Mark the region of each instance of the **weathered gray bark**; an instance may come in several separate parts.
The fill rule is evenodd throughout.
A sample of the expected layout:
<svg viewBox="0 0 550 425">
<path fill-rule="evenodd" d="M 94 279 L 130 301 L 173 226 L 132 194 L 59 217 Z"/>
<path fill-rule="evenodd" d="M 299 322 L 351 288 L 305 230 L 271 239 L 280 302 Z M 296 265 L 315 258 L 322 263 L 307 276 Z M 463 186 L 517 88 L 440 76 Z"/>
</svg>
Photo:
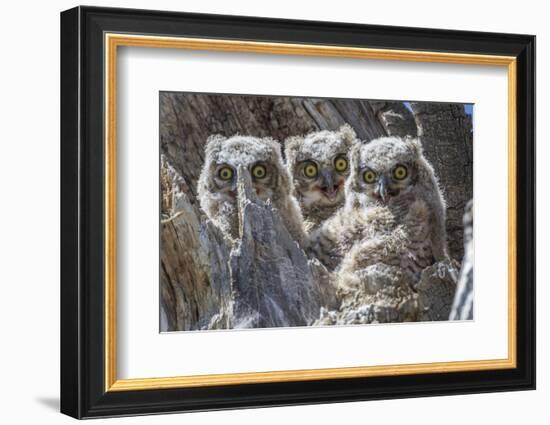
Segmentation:
<svg viewBox="0 0 550 425">
<path fill-rule="evenodd" d="M 466 203 L 473 197 L 473 137 L 471 119 L 465 112 L 463 104 L 431 103 L 418 102 L 411 105 L 424 149 L 425 155 L 432 165 L 439 180 L 447 205 L 447 219 L 446 223 L 448 244 L 451 256 L 458 261 L 462 261 L 463 253 L 463 229 L 462 218 Z"/>
<path fill-rule="evenodd" d="M 278 214 L 271 206 L 256 198 L 248 172 L 238 169 L 238 199 L 239 207 L 240 239 L 232 251 L 229 260 L 232 274 L 233 298 L 232 324 L 234 328 L 303 326 L 310 325 L 318 316 L 323 301 L 321 294 L 320 282 L 313 277 L 308 259 L 303 251 L 291 237 Z"/>
<path fill-rule="evenodd" d="M 452 260 L 437 263 L 423 270 L 419 281 L 414 288 L 418 296 L 419 321 L 439 321 L 448 320 L 457 286 L 458 272 L 460 266 L 458 262 Z"/>
<path fill-rule="evenodd" d="M 365 269 L 362 274 L 362 285 L 355 288 L 343 296 L 340 308 L 335 310 L 323 309 L 320 318 L 314 325 L 339 325 L 431 321 L 439 321 L 448 320 L 455 291 L 457 275 L 457 262 L 443 261 L 430 266 L 423 270 L 418 280 L 402 269 L 397 267 L 379 263 Z"/>
<path fill-rule="evenodd" d="M 464 249 L 465 251 L 459 280 L 450 316 L 450 320 L 473 320 L 473 314 L 474 293 L 473 278 L 474 257 L 473 236 L 473 202 L 471 201 L 467 204 L 464 216 Z"/>
<path fill-rule="evenodd" d="M 418 320 L 419 314 L 417 298 L 411 284 L 411 276 L 401 268 L 379 263 L 368 267 L 362 271 L 361 284 L 347 290 L 344 294 L 340 293 L 341 303 L 339 309 L 333 310 L 323 309 L 319 319 L 314 325 L 339 325 L 408 322 Z"/>
<path fill-rule="evenodd" d="M 185 184 L 179 175 L 168 163 L 163 156 L 161 162 L 162 213 L 161 228 L 161 248 L 160 252 L 161 268 L 161 300 L 166 320 L 166 328 L 160 330 L 186 330 L 216 327 L 209 322 L 214 318 L 218 327 L 224 327 L 230 305 L 230 285 L 231 275 L 226 256 L 230 249 L 222 234 L 209 222 L 201 222 L 201 214 L 197 204 L 193 205 L 182 188 Z"/>
<path fill-rule="evenodd" d="M 208 220 L 201 223 L 200 214 L 180 189 L 180 178 L 164 157 L 161 162 L 163 193 L 171 193 L 163 199 L 163 219 L 161 225 L 161 293 L 162 307 L 165 318 L 163 331 L 203 329 L 272 327 L 309 325 L 318 317 L 321 306 L 335 306 L 335 292 L 320 265 L 314 261 L 309 261 L 304 252 L 288 233 L 277 212 L 269 205 L 257 199 L 252 189 L 248 172 L 239 171 L 239 209 L 240 237 L 237 243 L 233 244 L 224 238 L 220 231 Z"/>
<path fill-rule="evenodd" d="M 407 136 L 416 137 L 418 132 L 416 123 L 413 115 L 410 110 L 405 107 L 403 102 L 377 101 L 372 101 L 370 103 L 380 122 L 384 127 L 388 135 L 393 136 L 398 136 L 403 137 Z"/>
</svg>

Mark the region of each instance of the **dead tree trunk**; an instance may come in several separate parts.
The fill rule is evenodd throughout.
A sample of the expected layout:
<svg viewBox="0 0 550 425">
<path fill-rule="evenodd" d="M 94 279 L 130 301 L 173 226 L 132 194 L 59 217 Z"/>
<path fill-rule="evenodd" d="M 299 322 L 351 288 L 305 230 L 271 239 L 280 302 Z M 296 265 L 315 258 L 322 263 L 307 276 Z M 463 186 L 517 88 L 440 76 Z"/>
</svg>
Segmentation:
<svg viewBox="0 0 550 425">
<path fill-rule="evenodd" d="M 162 211 L 160 260 L 161 268 L 161 302 L 166 321 L 164 330 L 188 330 L 205 328 L 226 327 L 228 312 L 230 308 L 230 295 L 231 289 L 229 285 L 231 274 L 226 255 L 230 248 L 222 234 L 210 222 L 203 222 L 198 205 L 190 203 L 188 195 L 182 190 L 186 183 L 163 156 L 161 162 Z"/>
<path fill-rule="evenodd" d="M 416 123 L 413 115 L 410 110 L 406 108 L 403 102 L 375 101 L 371 102 L 372 107 L 375 112 L 378 119 L 383 126 L 388 135 L 393 136 L 405 137 L 406 136 L 416 137 L 418 132 Z"/>
<path fill-rule="evenodd" d="M 240 239 L 231 252 L 229 260 L 232 276 L 231 282 L 233 302 L 232 317 L 232 328 L 249 327 L 281 327 L 310 325 L 318 316 L 322 304 L 320 282 L 315 280 L 310 268 L 310 264 L 303 250 L 291 237 L 277 212 L 269 205 L 257 199 L 248 172 L 241 169 L 238 173 L 238 191 Z"/>
<path fill-rule="evenodd" d="M 463 104 L 451 104 L 418 102 L 411 105 L 418 128 L 425 154 L 432 165 L 438 178 L 447 203 L 447 218 L 446 225 L 450 254 L 455 260 L 462 261 L 463 253 L 463 229 L 462 218 L 466 204 L 473 196 L 473 137 L 470 117 L 465 113 Z"/>
<path fill-rule="evenodd" d="M 473 314 L 474 293 L 473 280 L 474 255 L 473 238 L 473 203 L 471 200 L 467 205 L 464 217 L 464 248 L 465 252 L 457 288 L 450 316 L 450 320 L 473 320 Z"/>
<path fill-rule="evenodd" d="M 200 213 L 189 201 L 187 195 L 180 190 L 180 177 L 164 158 L 161 160 L 163 193 L 169 194 L 163 200 L 163 219 L 161 225 L 161 299 L 165 322 L 163 331 L 204 329 L 273 327 L 310 325 L 319 316 L 320 308 L 334 306 L 335 294 L 328 280 L 324 279 L 318 263 L 307 258 L 303 250 L 291 237 L 278 214 L 271 205 L 258 200 L 252 188 L 248 171 L 238 170 L 238 192 L 240 235 L 237 243 L 232 243 L 208 220 L 201 222 Z"/>
</svg>

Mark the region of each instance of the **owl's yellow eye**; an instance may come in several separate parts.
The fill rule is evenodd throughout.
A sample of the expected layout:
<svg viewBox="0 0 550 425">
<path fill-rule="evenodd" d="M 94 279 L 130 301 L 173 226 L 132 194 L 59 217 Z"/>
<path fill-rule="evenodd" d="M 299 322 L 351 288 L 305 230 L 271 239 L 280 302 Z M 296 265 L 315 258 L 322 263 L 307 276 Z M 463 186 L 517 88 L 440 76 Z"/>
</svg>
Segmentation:
<svg viewBox="0 0 550 425">
<path fill-rule="evenodd" d="M 376 173 L 371 170 L 368 170 L 363 173 L 363 178 L 365 182 L 369 184 L 374 183 L 374 182 L 376 179 Z"/>
<path fill-rule="evenodd" d="M 218 177 L 223 180 L 227 180 L 225 181 L 232 179 L 234 173 L 232 168 L 228 166 L 223 166 L 225 167 L 221 167 L 218 171 Z"/>
<path fill-rule="evenodd" d="M 317 166 L 315 163 L 311 162 L 310 162 L 306 164 L 304 168 L 304 175 L 309 178 L 313 178 L 317 176 L 318 172 Z"/>
<path fill-rule="evenodd" d="M 335 169 L 339 172 L 343 172 L 347 170 L 348 166 L 348 162 L 346 158 L 342 157 L 339 157 L 335 159 L 334 164 Z"/>
<path fill-rule="evenodd" d="M 406 178 L 408 174 L 407 168 L 406 167 L 402 165 L 399 165 L 395 167 L 393 171 L 393 177 L 398 180 L 402 180 Z"/>
<path fill-rule="evenodd" d="M 265 178 L 265 177 L 267 174 L 267 170 L 265 166 L 260 164 L 256 165 L 252 168 L 252 175 L 254 178 L 261 179 Z"/>
</svg>

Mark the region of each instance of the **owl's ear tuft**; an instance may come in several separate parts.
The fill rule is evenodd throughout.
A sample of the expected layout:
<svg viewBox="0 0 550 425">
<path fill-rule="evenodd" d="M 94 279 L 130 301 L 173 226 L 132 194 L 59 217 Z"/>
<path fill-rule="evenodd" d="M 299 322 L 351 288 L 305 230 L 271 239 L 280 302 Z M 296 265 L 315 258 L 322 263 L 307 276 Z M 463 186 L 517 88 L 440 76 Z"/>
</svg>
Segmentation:
<svg viewBox="0 0 550 425">
<path fill-rule="evenodd" d="M 298 151 L 304 140 L 304 136 L 291 136 L 286 138 L 284 142 L 284 153 L 285 159 L 287 163 L 293 158 L 295 157 Z"/>
<path fill-rule="evenodd" d="M 226 137 L 220 134 L 211 134 L 207 139 L 207 146 L 213 146 L 219 144 L 228 139 Z"/>
<path fill-rule="evenodd" d="M 262 142 L 269 146 L 270 146 L 275 150 L 280 153 L 281 151 L 281 145 L 278 141 L 271 137 L 264 137 L 260 140 L 262 140 Z"/>
<path fill-rule="evenodd" d="M 420 138 L 410 136 L 406 136 L 404 139 L 405 143 L 410 146 L 413 151 L 419 156 L 423 156 L 423 147 Z"/>
<path fill-rule="evenodd" d="M 351 146 L 351 145 L 357 138 L 356 132 L 355 131 L 348 123 L 344 124 L 339 128 L 338 132 L 342 138 L 347 144 Z"/>
<path fill-rule="evenodd" d="M 224 136 L 220 134 L 213 134 L 208 137 L 207 140 L 205 148 L 205 152 L 207 156 L 212 154 L 212 153 L 220 151 L 221 148 L 223 143 L 223 142 L 228 139 Z"/>
<path fill-rule="evenodd" d="M 360 156 L 361 143 L 352 143 L 349 153 L 350 167 L 352 171 L 359 168 Z"/>
<path fill-rule="evenodd" d="M 275 139 L 271 137 L 265 137 L 261 139 L 264 144 L 268 146 L 269 146 L 272 151 L 274 156 L 276 157 L 278 161 L 283 162 L 283 158 L 282 147 L 280 143 Z"/>
</svg>

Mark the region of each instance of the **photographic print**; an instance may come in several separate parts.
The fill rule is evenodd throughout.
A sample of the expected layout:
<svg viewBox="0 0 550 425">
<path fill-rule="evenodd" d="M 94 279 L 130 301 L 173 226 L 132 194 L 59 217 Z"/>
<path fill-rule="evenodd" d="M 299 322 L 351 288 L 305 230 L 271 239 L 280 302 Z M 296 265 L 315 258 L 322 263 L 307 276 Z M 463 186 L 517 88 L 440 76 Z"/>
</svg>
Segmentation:
<svg viewBox="0 0 550 425">
<path fill-rule="evenodd" d="M 477 393 L 535 389 L 535 269 L 535 36 L 528 35 L 418 28 L 79 6 L 61 13 L 61 340 L 60 411 L 75 418 L 103 417 Z"/>
<path fill-rule="evenodd" d="M 160 328 L 161 332 L 199 330 L 344 325 L 473 319 L 473 209 L 471 204 L 473 183 L 473 108 L 472 104 L 169 92 L 160 92 L 160 266 Z"/>
</svg>

